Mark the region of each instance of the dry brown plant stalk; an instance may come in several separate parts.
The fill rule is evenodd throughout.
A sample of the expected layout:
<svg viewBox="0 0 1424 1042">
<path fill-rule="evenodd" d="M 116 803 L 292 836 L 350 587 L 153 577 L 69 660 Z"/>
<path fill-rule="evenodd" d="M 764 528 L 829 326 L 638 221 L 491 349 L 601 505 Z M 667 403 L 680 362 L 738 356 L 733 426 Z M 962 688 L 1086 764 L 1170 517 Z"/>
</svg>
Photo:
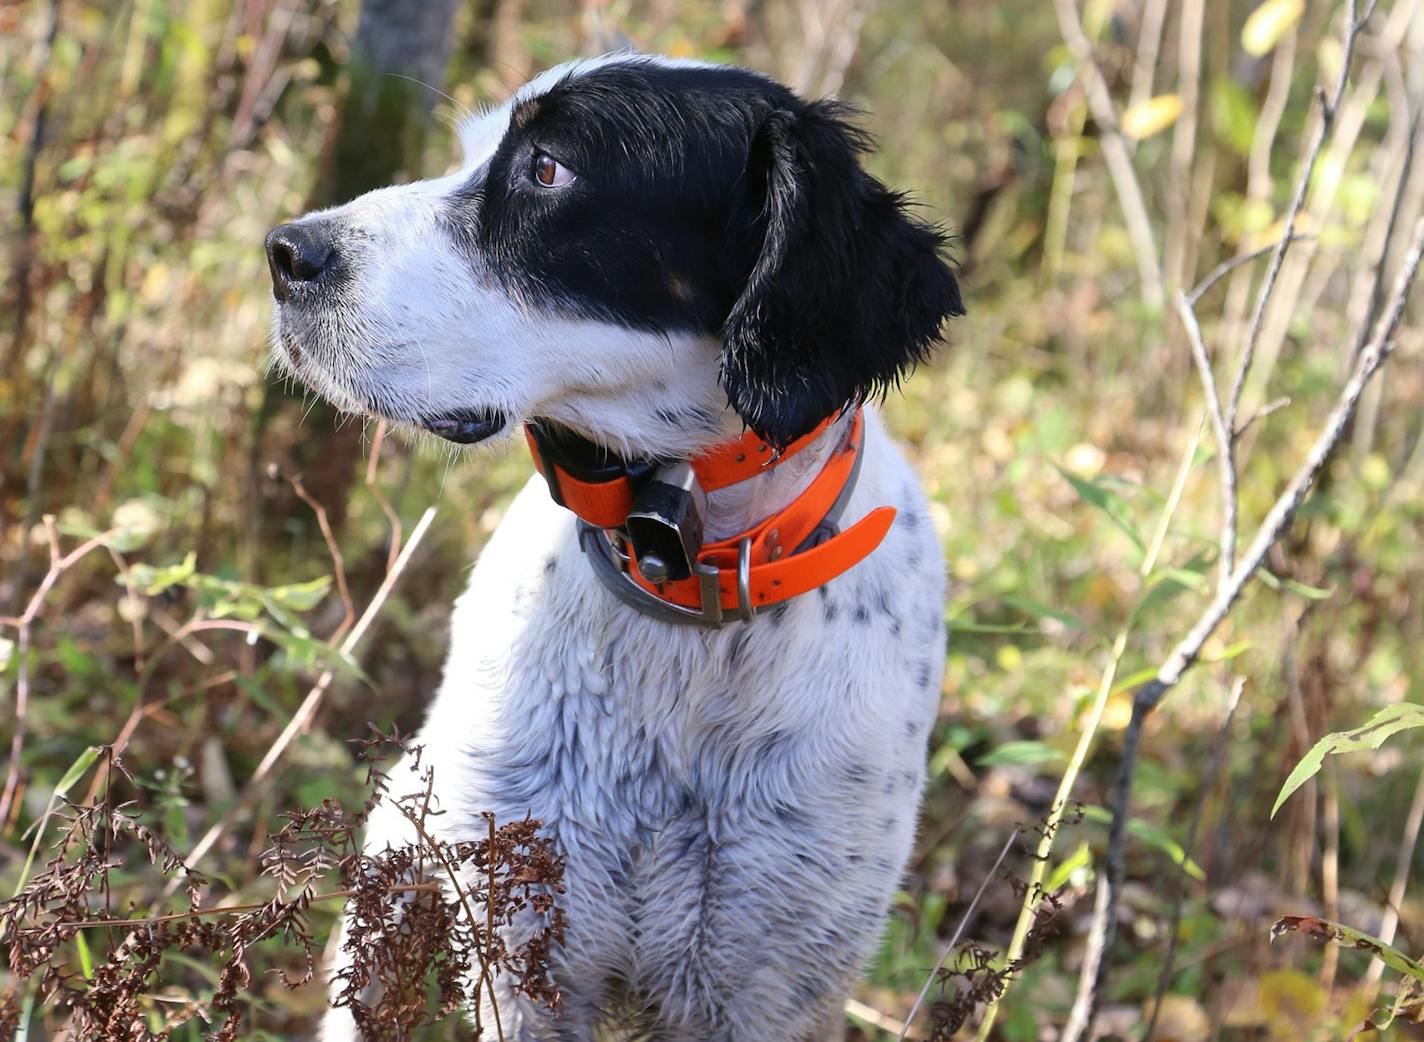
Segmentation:
<svg viewBox="0 0 1424 1042">
<path fill-rule="evenodd" d="M 304 970 L 296 976 L 278 972 L 286 988 L 302 988 L 316 975 L 318 952 L 308 913 L 314 903 L 345 899 L 351 910 L 343 946 L 350 957 L 333 979 L 333 1004 L 349 1008 L 367 1039 L 404 1042 L 419 1025 L 495 1000 L 489 990 L 501 976 L 511 991 L 556 1008 L 560 998 L 548 975 L 550 955 L 563 939 L 565 918 L 555 899 L 562 890 L 563 863 L 532 818 L 491 827 L 479 840 L 451 841 L 435 833 L 434 771 L 420 767 L 420 750 L 372 728 L 372 737 L 358 742 L 358 759 L 367 763 L 371 797 L 353 813 L 330 799 L 311 809 L 288 814 L 261 857 L 261 875 L 273 892 L 266 901 L 232 904 L 212 900 L 213 884 L 183 865 L 184 858 L 127 806 L 68 804 L 69 822 L 45 867 L 16 897 L 0 906 L 0 935 L 10 971 L 22 980 L 33 980 L 42 1003 L 70 1012 L 69 1034 L 93 1042 L 164 1040 L 195 1016 L 207 1022 L 212 1042 L 233 1042 L 243 1023 L 245 993 L 253 983 L 248 953 L 272 938 L 300 952 Z M 120 841 L 136 844 L 162 876 L 179 878 L 188 897 L 186 910 L 145 916 L 113 914 L 106 904 L 107 877 L 117 864 L 110 850 Z M 156 1030 L 148 1026 L 164 958 L 187 952 L 214 965 L 218 982 L 207 999 L 187 1001 Z M 362 851 L 359 832 L 383 802 L 396 807 L 416 824 L 416 839 L 372 854 Z M 129 930 L 86 974 L 73 960 L 80 932 L 119 928 Z M 377 759 L 394 749 L 404 753 L 417 787 L 399 798 L 390 796 L 391 777 Z M 12 1000 L 0 1006 L 0 1028 L 19 1024 Z M 511 946 L 503 931 L 519 919 L 523 941 Z M 108 765 L 126 776 L 122 760 L 109 751 Z M 441 865 L 444 881 L 427 874 L 429 865 Z M 451 894 L 457 876 L 465 882 Z"/>
</svg>

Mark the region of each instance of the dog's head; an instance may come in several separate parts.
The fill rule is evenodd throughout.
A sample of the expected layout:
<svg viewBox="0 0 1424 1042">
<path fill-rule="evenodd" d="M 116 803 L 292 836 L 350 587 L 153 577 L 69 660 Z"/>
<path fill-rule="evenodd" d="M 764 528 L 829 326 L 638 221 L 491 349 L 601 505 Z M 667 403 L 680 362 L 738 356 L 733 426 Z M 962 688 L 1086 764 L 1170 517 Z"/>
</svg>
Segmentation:
<svg viewBox="0 0 1424 1042">
<path fill-rule="evenodd" d="M 859 165 L 868 143 L 835 102 L 805 102 L 775 82 L 743 69 L 624 55 L 559 67 L 528 83 L 505 105 L 465 124 L 463 167 L 448 177 L 388 188 L 275 229 L 266 240 L 277 305 L 273 334 L 277 361 L 341 407 L 408 423 L 461 443 L 484 440 L 532 417 L 553 421 L 626 454 L 669 455 L 694 452 L 727 433 L 728 404 L 746 425 L 775 445 L 793 440 L 836 411 L 890 387 L 931 348 L 946 317 L 963 313 L 957 283 L 943 256 L 945 239 Z"/>
</svg>

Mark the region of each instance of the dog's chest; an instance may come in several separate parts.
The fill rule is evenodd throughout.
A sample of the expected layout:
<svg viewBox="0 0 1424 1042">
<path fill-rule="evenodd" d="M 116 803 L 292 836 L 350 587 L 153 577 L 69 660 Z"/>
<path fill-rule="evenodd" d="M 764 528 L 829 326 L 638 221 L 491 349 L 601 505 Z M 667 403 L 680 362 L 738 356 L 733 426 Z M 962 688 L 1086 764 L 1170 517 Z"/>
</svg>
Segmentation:
<svg viewBox="0 0 1424 1042">
<path fill-rule="evenodd" d="M 456 613 L 446 677 L 424 732 L 451 827 L 477 827 L 479 811 L 541 819 L 567 859 L 565 908 L 570 926 L 564 986 L 590 988 L 590 1001 L 606 1002 L 621 983 L 636 1000 L 691 1016 L 719 1006 L 707 983 L 722 989 L 751 988 L 767 958 L 794 964 L 809 952 L 821 954 L 803 973 L 775 978 L 810 995 L 866 953 L 909 848 L 924 775 L 924 747 L 936 708 L 943 652 L 942 585 L 928 522 L 899 526 L 873 558 L 835 582 L 778 610 L 717 632 L 655 624 L 622 606 L 595 583 L 561 518 L 525 492 L 504 523 L 520 537 L 490 544 Z"/>
</svg>

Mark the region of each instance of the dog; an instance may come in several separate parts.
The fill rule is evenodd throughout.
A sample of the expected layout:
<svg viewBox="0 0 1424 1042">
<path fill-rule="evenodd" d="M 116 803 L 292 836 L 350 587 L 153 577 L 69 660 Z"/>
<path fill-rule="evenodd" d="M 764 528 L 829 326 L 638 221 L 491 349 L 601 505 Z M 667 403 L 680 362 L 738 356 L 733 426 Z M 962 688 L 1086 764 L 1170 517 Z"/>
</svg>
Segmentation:
<svg viewBox="0 0 1424 1042">
<path fill-rule="evenodd" d="M 505 1039 L 587 1041 L 615 1029 L 668 1042 L 756 1042 L 842 1038 L 846 994 L 873 951 L 912 846 L 943 667 L 945 571 L 918 477 L 886 434 L 873 403 L 934 350 L 946 320 L 964 312 L 944 233 L 862 168 L 869 142 L 836 101 L 805 101 L 769 78 L 737 67 L 625 54 L 557 66 L 460 130 L 465 162 L 451 175 L 384 189 L 274 229 L 266 240 L 275 296 L 274 359 L 337 406 L 465 444 L 497 441 L 523 427 L 539 467 L 494 532 L 455 607 L 444 679 L 417 740 L 433 769 L 446 837 L 480 839 L 484 812 L 537 819 L 566 862 L 566 941 L 552 956 L 559 1012 L 498 992 Z M 373 851 L 406 836 L 395 813 L 373 819 L 366 842 Z M 349 1012 L 333 1009 L 322 1027 L 325 1042 L 359 1038 Z"/>
</svg>

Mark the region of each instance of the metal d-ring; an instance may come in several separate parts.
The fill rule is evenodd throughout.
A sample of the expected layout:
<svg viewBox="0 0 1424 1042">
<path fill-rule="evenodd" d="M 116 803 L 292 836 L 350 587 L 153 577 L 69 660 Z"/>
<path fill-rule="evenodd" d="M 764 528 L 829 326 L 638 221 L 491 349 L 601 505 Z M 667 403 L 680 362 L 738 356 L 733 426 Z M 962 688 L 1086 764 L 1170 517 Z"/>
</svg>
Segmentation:
<svg viewBox="0 0 1424 1042">
<path fill-rule="evenodd" d="M 750 581 L 750 560 L 751 538 L 743 536 L 738 544 L 737 586 L 739 614 L 743 621 L 750 622 L 756 613 L 751 604 Z"/>
</svg>

